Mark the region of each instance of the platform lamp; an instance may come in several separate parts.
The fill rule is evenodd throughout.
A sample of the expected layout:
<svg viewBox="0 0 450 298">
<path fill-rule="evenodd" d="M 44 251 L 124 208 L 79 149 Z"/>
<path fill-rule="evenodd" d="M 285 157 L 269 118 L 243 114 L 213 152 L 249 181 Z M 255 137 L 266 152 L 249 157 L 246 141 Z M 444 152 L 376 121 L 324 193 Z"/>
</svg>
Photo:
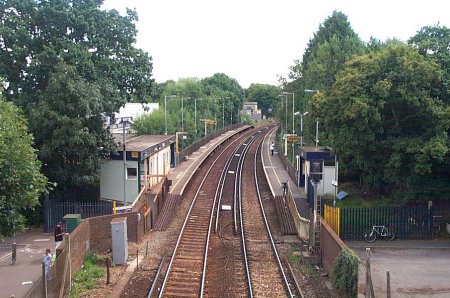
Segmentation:
<svg viewBox="0 0 450 298">
<path fill-rule="evenodd" d="M 120 117 L 120 122 L 118 123 L 121 123 L 123 128 L 123 163 L 124 175 L 123 184 L 124 194 L 123 192 L 124 198 L 123 196 L 124 203 L 124 207 L 126 204 L 126 197 L 127 199 L 126 193 L 127 195 L 126 188 L 126 179 L 127 175 L 126 158 L 126 125 L 128 124 L 132 124 L 133 122 L 132 117 Z"/>
<path fill-rule="evenodd" d="M 177 96 L 175 95 L 171 95 L 167 96 L 164 96 L 164 111 L 165 127 L 165 135 L 169 134 L 168 133 L 167 128 L 167 98 L 174 98 Z"/>
</svg>

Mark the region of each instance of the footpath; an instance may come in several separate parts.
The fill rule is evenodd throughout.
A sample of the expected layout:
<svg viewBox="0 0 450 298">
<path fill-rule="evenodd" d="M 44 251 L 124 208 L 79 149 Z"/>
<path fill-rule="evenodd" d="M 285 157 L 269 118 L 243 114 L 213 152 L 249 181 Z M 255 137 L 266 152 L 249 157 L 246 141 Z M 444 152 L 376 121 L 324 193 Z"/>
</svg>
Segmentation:
<svg viewBox="0 0 450 298">
<path fill-rule="evenodd" d="M 46 248 L 51 248 L 54 252 L 55 244 L 53 234 L 43 233 L 41 229 L 32 229 L 15 237 L 7 238 L 2 242 L 0 242 L 0 298 L 20 297 L 24 297 L 38 279 L 42 273 L 42 269 L 41 265 Z M 14 241 L 17 245 L 17 253 L 15 266 L 12 263 L 11 248 Z"/>
</svg>

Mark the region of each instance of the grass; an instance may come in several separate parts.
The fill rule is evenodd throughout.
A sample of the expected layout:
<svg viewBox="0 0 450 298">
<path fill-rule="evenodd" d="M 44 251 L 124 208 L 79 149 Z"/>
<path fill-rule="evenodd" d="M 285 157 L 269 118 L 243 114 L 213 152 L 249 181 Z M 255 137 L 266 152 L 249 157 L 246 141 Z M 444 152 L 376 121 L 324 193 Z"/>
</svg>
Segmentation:
<svg viewBox="0 0 450 298">
<path fill-rule="evenodd" d="M 73 276 L 72 285 L 72 289 L 69 297 L 79 297 L 81 293 L 92 289 L 95 285 L 98 279 L 105 274 L 104 268 L 97 266 L 97 264 L 103 261 L 103 258 L 98 256 L 94 253 L 90 253 L 85 256 L 84 262 L 81 269 Z"/>
<path fill-rule="evenodd" d="M 297 264 L 300 262 L 301 258 L 300 254 L 300 250 L 298 246 L 292 246 L 289 250 L 287 254 L 287 257 L 290 264 Z"/>
<path fill-rule="evenodd" d="M 399 204 L 394 204 L 390 198 L 384 197 L 379 197 L 373 194 L 367 192 L 358 185 L 353 184 L 349 183 L 343 183 L 339 188 L 349 194 L 341 201 L 337 200 L 336 202 L 336 206 L 342 208 L 350 208 L 373 207 L 389 207 L 396 206 Z M 332 199 L 330 203 L 332 205 Z"/>
</svg>

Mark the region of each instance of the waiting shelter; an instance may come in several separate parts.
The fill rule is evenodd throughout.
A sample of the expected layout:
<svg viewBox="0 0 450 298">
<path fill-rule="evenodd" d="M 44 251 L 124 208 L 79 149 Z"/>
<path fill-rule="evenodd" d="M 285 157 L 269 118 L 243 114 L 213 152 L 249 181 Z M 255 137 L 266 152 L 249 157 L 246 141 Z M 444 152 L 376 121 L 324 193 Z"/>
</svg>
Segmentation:
<svg viewBox="0 0 450 298">
<path fill-rule="evenodd" d="M 322 197 L 327 196 L 332 198 L 336 195 L 338 176 L 338 165 L 336 156 L 331 148 L 318 146 L 304 146 L 298 148 L 299 163 L 298 167 L 299 171 L 298 178 L 299 179 L 298 183 L 300 187 L 304 187 L 307 196 L 307 200 L 310 207 L 312 206 L 314 191 L 314 185 L 313 176 L 315 175 L 317 186 L 317 195 Z"/>
<path fill-rule="evenodd" d="M 150 189 L 166 177 L 175 160 L 175 135 L 142 135 L 138 136 L 130 134 L 125 134 L 125 145 L 124 147 L 122 134 L 112 134 L 118 146 L 118 153 L 103 162 L 101 173 L 100 186 L 100 197 L 103 199 L 117 201 L 126 204 L 134 202 L 140 192 L 143 188 Z M 125 146 L 125 159 L 123 154 Z"/>
</svg>

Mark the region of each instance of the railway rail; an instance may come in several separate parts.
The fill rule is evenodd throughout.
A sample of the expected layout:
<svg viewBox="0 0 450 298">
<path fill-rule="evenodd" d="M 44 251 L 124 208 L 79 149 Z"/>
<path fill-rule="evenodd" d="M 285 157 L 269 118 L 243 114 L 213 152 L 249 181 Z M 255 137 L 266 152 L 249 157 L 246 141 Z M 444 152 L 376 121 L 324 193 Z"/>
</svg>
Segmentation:
<svg viewBox="0 0 450 298">
<path fill-rule="evenodd" d="M 161 283 L 158 297 L 263 297 L 267 295 L 281 297 L 296 297 L 290 287 L 269 226 L 259 192 L 257 169 L 258 151 L 265 135 L 269 130 L 269 126 L 242 135 L 228 144 L 215 158 L 198 187 L 184 221 Z"/>
</svg>

